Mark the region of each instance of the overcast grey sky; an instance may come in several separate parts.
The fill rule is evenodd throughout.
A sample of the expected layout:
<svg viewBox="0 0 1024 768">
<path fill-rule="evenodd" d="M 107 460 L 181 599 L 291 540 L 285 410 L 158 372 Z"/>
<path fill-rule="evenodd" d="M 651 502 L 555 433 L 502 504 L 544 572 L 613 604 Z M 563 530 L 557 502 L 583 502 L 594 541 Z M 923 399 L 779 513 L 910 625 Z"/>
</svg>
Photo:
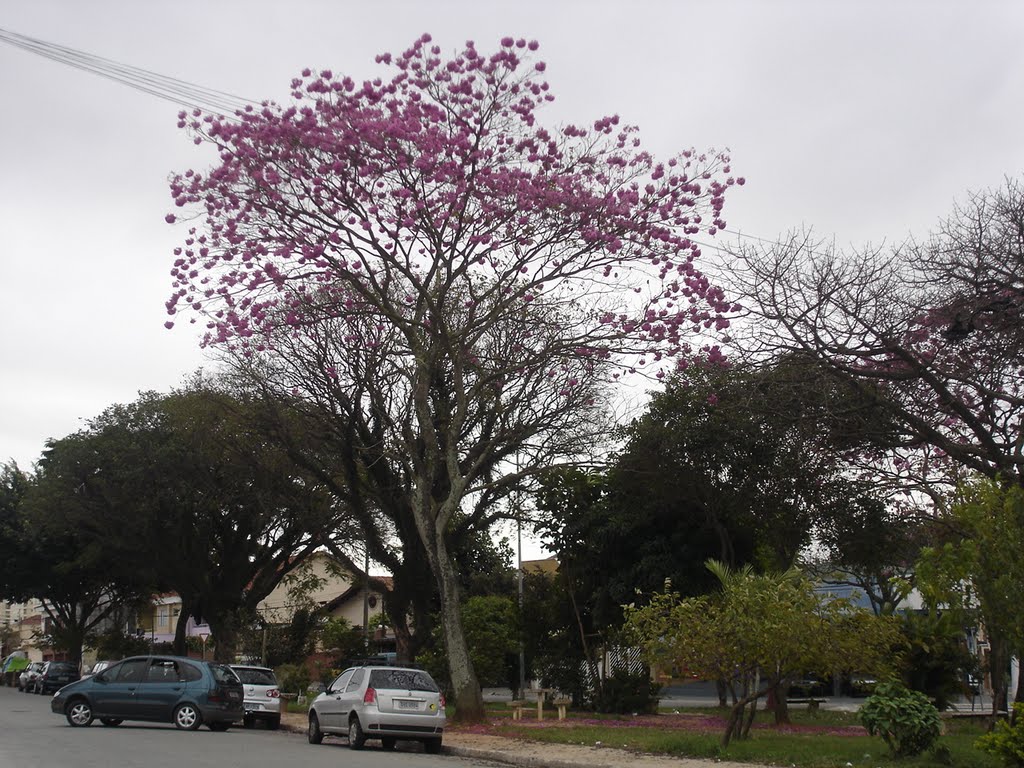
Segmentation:
<svg viewBox="0 0 1024 768">
<path fill-rule="evenodd" d="M 403 49 L 424 31 L 449 52 L 470 38 L 486 51 L 505 35 L 538 39 L 556 100 L 546 112 L 549 122 L 580 122 L 614 112 L 640 127 L 646 147 L 662 157 L 690 146 L 732 149 L 734 171 L 748 182 L 732 193 L 725 212 L 729 227 L 770 239 L 803 224 L 843 245 L 900 241 L 911 233 L 923 236 L 966 190 L 994 186 L 1024 168 L 1024 2 L 770 0 L 697 2 L 569 0 L 362 2 L 176 0 L 162 3 L 133 0 L 0 0 L 0 27 L 250 98 L 286 100 L 289 82 L 303 67 L 328 68 L 359 80 L 375 75 L 374 54 Z M 139 390 L 171 388 L 204 362 L 191 326 L 163 327 L 173 249 L 181 234 L 163 222 L 172 205 L 165 182 L 170 171 L 205 166 L 207 158 L 175 127 L 177 107 L 118 84 L 0 44 L 0 356 L 0 456 L 30 468 L 49 438 L 66 436 L 112 403 L 132 401 Z"/>
</svg>

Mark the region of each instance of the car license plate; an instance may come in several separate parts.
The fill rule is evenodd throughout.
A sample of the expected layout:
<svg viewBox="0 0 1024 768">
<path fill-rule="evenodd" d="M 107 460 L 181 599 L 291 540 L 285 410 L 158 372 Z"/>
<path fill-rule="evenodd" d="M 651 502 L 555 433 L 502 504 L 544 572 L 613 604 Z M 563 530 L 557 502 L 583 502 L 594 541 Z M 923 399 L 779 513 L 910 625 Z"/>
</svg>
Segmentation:
<svg viewBox="0 0 1024 768">
<path fill-rule="evenodd" d="M 245 703 L 244 706 L 245 711 L 253 711 L 261 709 L 261 705 L 252 703 Z"/>
<path fill-rule="evenodd" d="M 408 710 L 415 710 L 419 709 L 419 702 L 412 700 L 398 700 L 398 708 Z"/>
</svg>

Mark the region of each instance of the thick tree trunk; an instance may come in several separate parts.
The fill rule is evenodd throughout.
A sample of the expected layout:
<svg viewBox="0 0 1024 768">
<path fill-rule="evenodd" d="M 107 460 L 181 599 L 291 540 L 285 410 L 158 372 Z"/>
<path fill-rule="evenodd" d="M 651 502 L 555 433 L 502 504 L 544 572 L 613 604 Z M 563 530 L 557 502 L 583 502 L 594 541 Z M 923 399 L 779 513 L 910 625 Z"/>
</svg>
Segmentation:
<svg viewBox="0 0 1024 768">
<path fill-rule="evenodd" d="M 175 631 L 175 637 L 173 643 L 173 654 L 180 656 L 185 656 L 188 654 L 187 641 L 187 624 L 191 616 L 192 604 L 183 597 L 181 609 L 177 621 Z"/>
<path fill-rule="evenodd" d="M 214 645 L 212 657 L 215 661 L 227 664 L 235 663 L 238 634 L 238 620 L 232 613 L 219 619 L 214 619 L 207 617 Z M 211 658 L 210 652 L 208 647 L 206 657 Z"/>
<path fill-rule="evenodd" d="M 392 629 L 395 635 L 396 653 L 398 663 L 412 663 L 414 660 L 414 656 L 412 644 L 412 635 L 407 624 L 400 625 L 396 624 L 392 616 Z"/>
<path fill-rule="evenodd" d="M 481 689 L 470 658 L 461 620 L 460 592 L 455 571 L 443 543 L 441 542 L 436 563 L 438 584 L 441 594 L 442 627 L 445 640 L 450 676 L 455 698 L 455 712 L 454 719 L 460 722 L 480 722 L 484 720 L 485 713 Z"/>
</svg>

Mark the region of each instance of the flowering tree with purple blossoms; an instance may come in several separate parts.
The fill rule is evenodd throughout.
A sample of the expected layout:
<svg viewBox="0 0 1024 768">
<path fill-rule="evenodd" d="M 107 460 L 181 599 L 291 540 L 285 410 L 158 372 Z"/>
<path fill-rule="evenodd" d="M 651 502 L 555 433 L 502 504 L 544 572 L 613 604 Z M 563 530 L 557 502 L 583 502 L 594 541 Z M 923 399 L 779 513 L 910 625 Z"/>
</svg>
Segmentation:
<svg viewBox="0 0 1024 768">
<path fill-rule="evenodd" d="M 482 718 L 482 702 L 463 636 L 448 537 L 459 515 L 484 520 L 487 502 L 550 464 L 590 451 L 606 385 L 639 368 L 658 376 L 697 357 L 720 358 L 707 335 L 725 327 L 733 305 L 694 265 L 701 251 L 693 236 L 709 236 L 725 226 L 722 214 L 726 191 L 743 180 L 731 176 L 727 155 L 687 151 L 662 163 L 641 148 L 636 129 L 613 116 L 552 130 L 538 124 L 537 110 L 552 98 L 542 62 L 531 62 L 537 43 L 505 38 L 496 52 L 485 56 L 471 43 L 447 60 L 425 35 L 400 55 L 377 58 L 394 76 L 365 82 L 308 70 L 292 82 L 294 106 L 265 105 L 231 117 L 182 113 L 179 125 L 220 152 L 218 164 L 207 173 L 189 171 L 171 180 L 175 204 L 191 214 L 191 228 L 174 264 L 170 315 L 183 310 L 206 322 L 205 343 L 265 362 L 296 397 L 308 397 L 346 416 L 354 460 L 365 471 L 387 461 L 394 469 L 389 494 L 401 488 L 441 596 L 443 630 L 459 718 Z M 303 349 L 320 363 L 314 377 L 295 376 L 281 349 Z M 353 472 L 372 498 L 382 496 L 371 471 Z"/>
</svg>

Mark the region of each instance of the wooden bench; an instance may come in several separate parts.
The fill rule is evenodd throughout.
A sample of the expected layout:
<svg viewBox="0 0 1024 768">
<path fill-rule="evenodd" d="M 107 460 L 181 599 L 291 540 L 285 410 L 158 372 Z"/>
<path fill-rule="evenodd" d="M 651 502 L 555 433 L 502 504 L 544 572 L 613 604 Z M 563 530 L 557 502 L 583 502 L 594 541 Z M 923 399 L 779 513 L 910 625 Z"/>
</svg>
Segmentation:
<svg viewBox="0 0 1024 768">
<path fill-rule="evenodd" d="M 515 700 L 507 702 L 508 707 L 512 708 L 512 720 L 521 720 L 524 707 L 526 707 L 529 703 L 524 700 Z"/>
<path fill-rule="evenodd" d="M 567 708 L 571 703 L 571 698 L 567 697 L 560 697 L 553 699 L 552 703 L 558 708 L 558 719 L 562 720 L 566 719 L 566 714 Z"/>
<path fill-rule="evenodd" d="M 807 712 L 817 712 L 819 709 L 821 704 L 825 702 L 825 698 L 803 697 L 798 698 L 787 698 L 787 704 L 807 704 Z"/>
</svg>

